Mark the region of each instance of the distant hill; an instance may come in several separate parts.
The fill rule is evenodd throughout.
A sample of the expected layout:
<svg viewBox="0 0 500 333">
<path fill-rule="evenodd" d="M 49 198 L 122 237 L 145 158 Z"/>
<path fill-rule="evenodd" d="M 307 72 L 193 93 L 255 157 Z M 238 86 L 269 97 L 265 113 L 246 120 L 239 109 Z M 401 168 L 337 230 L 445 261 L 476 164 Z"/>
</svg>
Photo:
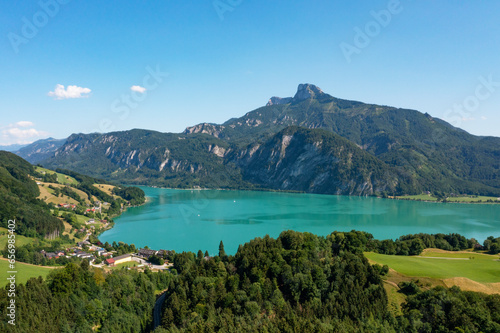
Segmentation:
<svg viewBox="0 0 500 333">
<path fill-rule="evenodd" d="M 24 147 L 28 146 L 28 144 L 13 144 L 9 145 L 0 145 L 0 150 L 11 152 L 15 152 Z"/>
<path fill-rule="evenodd" d="M 33 164 L 37 164 L 39 162 L 48 158 L 60 147 L 65 143 L 66 139 L 61 139 L 47 138 L 49 139 L 38 140 L 31 144 L 25 146 L 13 152 L 19 156 Z"/>
<path fill-rule="evenodd" d="M 474 136 L 439 119 L 417 111 L 339 99 L 325 93 L 315 85 L 301 84 L 293 97 L 282 98 L 272 97 L 265 106 L 221 124 L 204 123 L 188 128 L 181 134 L 163 133 L 144 130 L 135 130 L 103 134 L 74 134 L 42 163 L 52 168 L 61 167 L 92 175 L 122 182 L 173 187 L 267 188 L 292 189 L 316 193 L 336 193 L 370 195 L 384 192 L 398 194 L 416 194 L 422 191 L 492 195 L 500 195 L 500 138 Z M 311 149 L 305 141 L 298 140 L 288 149 L 287 164 L 271 155 L 279 150 L 279 135 L 284 129 L 305 137 L 320 137 L 335 144 L 328 149 L 315 151 L 315 159 L 304 158 L 304 150 Z M 349 149 L 353 159 L 360 162 L 353 170 L 345 157 L 339 162 L 331 157 L 339 153 L 336 144 Z M 294 176 L 294 168 L 308 169 L 307 178 L 314 183 L 306 185 L 305 175 Z M 367 177 L 376 177 L 377 185 L 372 182 L 362 190 L 352 190 L 362 183 L 367 183 Z M 322 177 L 331 178 L 330 182 L 317 182 Z M 320 160 L 322 166 L 310 164 Z M 257 158 L 249 158 L 258 151 Z M 270 169 L 262 170 L 263 165 Z M 329 137 L 328 133 L 337 135 Z"/>
<path fill-rule="evenodd" d="M 225 157 L 231 150 L 230 145 L 225 141 L 206 134 L 198 134 L 192 135 L 165 133 L 144 130 L 132 130 L 103 134 L 75 134 L 69 137 L 64 145 L 55 152 L 54 156 L 43 161 L 43 165 L 53 169 L 64 168 L 73 170 L 93 176 L 130 184 L 142 184 L 172 187 L 233 187 L 243 186 L 240 172 L 233 163 L 227 161 Z"/>
</svg>

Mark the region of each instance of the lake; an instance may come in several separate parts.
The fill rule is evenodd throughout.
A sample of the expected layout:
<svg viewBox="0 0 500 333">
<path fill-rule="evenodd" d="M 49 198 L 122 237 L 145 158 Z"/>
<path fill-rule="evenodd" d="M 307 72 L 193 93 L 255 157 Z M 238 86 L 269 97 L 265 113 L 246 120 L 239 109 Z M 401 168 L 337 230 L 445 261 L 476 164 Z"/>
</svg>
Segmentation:
<svg viewBox="0 0 500 333">
<path fill-rule="evenodd" d="M 500 204 L 475 204 L 431 203 L 362 197 L 246 191 L 198 190 L 178 190 L 141 187 L 145 191 L 148 201 L 144 206 L 130 208 L 116 219 L 114 228 L 103 233 L 99 238 L 102 242 L 122 241 L 140 247 L 147 246 L 154 249 L 169 249 L 177 252 L 188 251 L 208 250 L 211 255 L 217 255 L 219 242 L 223 240 L 227 254 L 235 254 L 239 244 L 243 244 L 256 237 L 262 237 L 267 234 L 275 238 L 284 230 L 306 231 L 319 235 L 327 235 L 334 231 L 362 230 L 373 234 L 376 239 L 398 238 L 399 236 L 414 233 L 459 233 L 469 238 L 474 237 L 482 243 L 489 235 L 500 237 Z"/>
</svg>

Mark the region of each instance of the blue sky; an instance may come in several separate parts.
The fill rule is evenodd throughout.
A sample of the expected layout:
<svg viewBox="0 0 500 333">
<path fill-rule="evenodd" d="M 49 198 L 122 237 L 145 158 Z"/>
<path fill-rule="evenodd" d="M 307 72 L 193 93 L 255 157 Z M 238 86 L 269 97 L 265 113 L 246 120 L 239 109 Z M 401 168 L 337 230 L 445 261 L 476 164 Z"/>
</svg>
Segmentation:
<svg viewBox="0 0 500 333">
<path fill-rule="evenodd" d="M 499 1 L 351 1 L 214 0 L 109 1 L 43 0 L 39 1 L 4 1 L 0 3 L 0 95 L 2 115 L 0 125 L 0 145 L 32 141 L 47 137 L 64 138 L 72 133 L 143 128 L 167 132 L 180 132 L 186 127 L 202 122 L 220 123 L 264 105 L 271 96 L 293 96 L 299 83 L 313 83 L 335 97 L 420 110 L 443 119 L 474 134 L 500 136 L 500 42 Z"/>
</svg>

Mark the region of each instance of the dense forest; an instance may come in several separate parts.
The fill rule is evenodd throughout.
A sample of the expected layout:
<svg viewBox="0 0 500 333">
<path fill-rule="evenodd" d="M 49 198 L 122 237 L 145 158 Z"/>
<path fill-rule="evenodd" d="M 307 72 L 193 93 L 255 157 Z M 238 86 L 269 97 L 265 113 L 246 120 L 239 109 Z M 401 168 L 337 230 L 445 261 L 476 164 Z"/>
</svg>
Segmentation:
<svg viewBox="0 0 500 333">
<path fill-rule="evenodd" d="M 361 252 L 370 242 L 369 234 L 356 232 L 346 233 L 334 233 L 326 237 L 319 237 L 311 234 L 285 231 L 276 240 L 269 237 L 258 238 L 240 247 L 235 256 L 227 256 L 221 243 L 218 257 L 206 258 L 201 252 L 176 254 L 174 258 L 174 273 L 163 309 L 162 326 L 157 332 L 171 331 L 180 332 L 333 332 L 500 332 L 500 295 L 488 295 L 471 292 L 464 292 L 457 288 L 445 289 L 440 287 L 425 291 L 417 290 L 410 294 L 403 306 L 403 314 L 396 316 L 388 310 L 386 293 L 380 276 L 385 272 L 376 266 L 371 266 Z M 462 239 L 459 235 L 448 235 L 446 240 L 440 235 L 420 235 L 408 237 L 415 242 L 453 242 Z"/>
<path fill-rule="evenodd" d="M 388 306 L 388 298 L 383 285 L 383 276 L 388 271 L 378 265 L 371 265 L 363 254 L 366 249 L 376 247 L 381 251 L 390 246 L 363 232 L 335 232 L 325 237 L 286 230 L 276 239 L 265 236 L 240 246 L 235 256 L 227 255 L 221 241 L 218 256 L 210 257 L 205 253 L 172 253 L 168 258 L 174 265 L 169 272 L 140 271 L 123 269 L 106 272 L 102 269 L 90 267 L 86 261 L 67 264 L 65 268 L 54 270 L 46 279 L 34 278 L 16 288 L 17 319 L 15 327 L 2 320 L 0 332 L 149 332 L 153 330 L 153 309 L 155 302 L 155 291 L 166 290 L 161 316 L 161 324 L 155 332 L 364 332 L 500 332 L 500 296 L 462 291 L 456 287 L 448 289 L 442 287 L 419 289 L 413 282 L 401 285 L 401 293 L 405 295 L 401 313 L 393 313 Z M 474 243 L 459 235 L 420 235 L 406 235 L 392 243 L 396 248 L 406 242 L 417 242 L 423 246 L 439 244 L 457 249 Z M 2 316 L 6 318 L 8 286 L 0 290 L 0 305 Z M 123 244 L 108 245 L 124 252 L 132 250 Z"/>
<path fill-rule="evenodd" d="M 348 251 L 358 253 L 369 251 L 390 255 L 420 255 L 425 248 L 436 248 L 449 251 L 455 251 L 469 249 L 473 248 L 478 242 L 474 239 L 468 239 L 461 235 L 455 233 L 447 234 L 423 234 L 425 233 L 405 235 L 400 237 L 396 240 L 389 239 L 383 240 L 374 239 L 372 234 L 366 232 L 353 230 L 349 232 L 333 232 L 331 236 L 337 251 Z M 490 243 L 493 246 L 494 239 L 491 235 L 485 242 L 485 246 Z"/>
<path fill-rule="evenodd" d="M 93 332 L 97 329 L 101 332 L 113 333 L 118 332 L 142 332 L 149 331 L 152 327 L 152 318 L 151 314 L 155 301 L 155 290 L 162 290 L 168 286 L 171 276 L 166 273 L 153 273 L 147 270 L 143 273 L 135 271 L 117 270 L 110 273 L 105 273 L 100 269 L 91 268 L 86 260 L 79 265 L 70 262 L 65 268 L 53 271 L 45 281 L 41 278 L 32 278 L 24 285 L 18 285 L 16 289 L 16 325 L 12 326 L 5 321 L 8 298 L 6 288 L 0 289 L 0 307 L 2 311 L 1 332 L 38 332 L 42 333 L 53 332 Z"/>
<path fill-rule="evenodd" d="M 33 166 L 21 158 L 11 153 L 0 151 L 0 226 L 6 228 L 9 220 L 16 220 L 16 234 L 32 237 L 49 234 L 55 231 L 60 231 L 64 229 L 63 222 L 51 215 L 47 204 L 37 198 L 40 193 L 36 182 L 30 178 L 30 175 L 35 175 L 35 171 Z"/>
</svg>

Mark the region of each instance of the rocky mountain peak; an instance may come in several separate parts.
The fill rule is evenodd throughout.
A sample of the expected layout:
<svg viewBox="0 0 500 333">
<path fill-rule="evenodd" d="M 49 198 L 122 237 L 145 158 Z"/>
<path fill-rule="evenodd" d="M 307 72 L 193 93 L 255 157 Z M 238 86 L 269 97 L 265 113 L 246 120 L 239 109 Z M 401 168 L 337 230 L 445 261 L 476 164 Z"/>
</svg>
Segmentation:
<svg viewBox="0 0 500 333">
<path fill-rule="evenodd" d="M 272 97 L 271 97 L 266 105 L 266 106 L 275 105 L 286 104 L 290 102 L 291 102 L 292 98 L 290 97 L 286 98 L 282 98 L 274 96 Z"/>
<path fill-rule="evenodd" d="M 297 91 L 294 97 L 293 98 L 294 101 L 300 101 L 316 97 L 325 93 L 318 87 L 314 85 L 310 84 L 299 84 Z"/>
<path fill-rule="evenodd" d="M 285 104 L 292 102 L 296 102 L 316 97 L 325 93 L 318 87 L 312 84 L 305 84 L 299 84 L 297 91 L 294 97 L 290 97 L 284 98 L 274 96 L 270 98 L 266 106 Z"/>
</svg>

